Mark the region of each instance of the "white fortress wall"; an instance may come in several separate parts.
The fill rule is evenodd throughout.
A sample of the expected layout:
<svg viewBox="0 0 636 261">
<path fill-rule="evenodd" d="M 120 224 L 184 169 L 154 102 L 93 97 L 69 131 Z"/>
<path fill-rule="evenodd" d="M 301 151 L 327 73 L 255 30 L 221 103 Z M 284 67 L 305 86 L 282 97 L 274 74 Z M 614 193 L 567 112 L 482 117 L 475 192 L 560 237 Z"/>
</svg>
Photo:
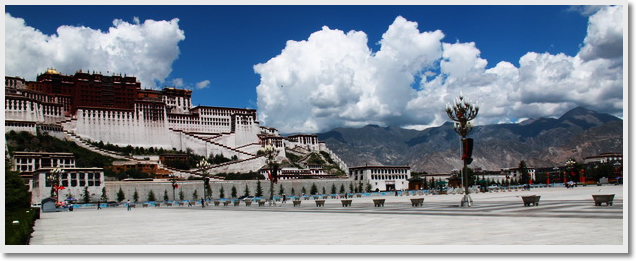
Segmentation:
<svg viewBox="0 0 636 261">
<path fill-rule="evenodd" d="M 94 141 L 100 141 L 120 146 L 161 147 L 165 149 L 172 149 L 167 129 L 164 121 L 160 121 L 144 120 L 143 112 L 135 113 L 132 111 L 99 109 L 80 109 L 76 112 L 77 118 L 75 133 L 80 137 Z"/>
<path fill-rule="evenodd" d="M 64 109 L 61 104 L 45 103 L 28 98 L 5 96 L 5 120 L 9 120 L 32 121 L 40 123 L 45 123 L 49 124 L 61 121 L 64 119 Z"/>
<path fill-rule="evenodd" d="M 320 151 L 324 151 L 328 153 L 332 159 L 340 168 L 342 170 L 348 175 L 349 175 L 349 169 L 345 162 L 338 157 L 335 153 L 328 148 L 324 142 L 321 142 L 319 143 Z"/>
<path fill-rule="evenodd" d="M 263 157 L 252 157 L 252 158 L 238 162 L 222 164 L 218 167 L 213 168 L 208 171 L 212 174 L 225 173 L 239 173 L 256 172 L 264 166 L 266 165 L 266 159 Z"/>
</svg>

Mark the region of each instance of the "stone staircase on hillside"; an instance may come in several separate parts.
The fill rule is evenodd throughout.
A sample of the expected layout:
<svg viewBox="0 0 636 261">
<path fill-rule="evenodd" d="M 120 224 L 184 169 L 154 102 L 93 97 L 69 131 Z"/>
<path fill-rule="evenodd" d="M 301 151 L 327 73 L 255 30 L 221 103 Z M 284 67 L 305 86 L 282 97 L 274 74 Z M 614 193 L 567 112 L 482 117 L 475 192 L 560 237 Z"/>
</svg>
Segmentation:
<svg viewBox="0 0 636 261">
<path fill-rule="evenodd" d="M 112 157 L 112 158 L 124 160 L 135 163 L 145 163 L 145 161 L 140 160 L 133 157 L 116 152 L 111 151 L 100 148 L 93 145 L 89 143 L 74 133 L 70 131 L 63 129 L 64 136 L 70 141 L 72 141 L 81 147 L 104 156 Z M 203 177 L 202 173 L 199 173 L 195 171 L 190 171 L 177 169 L 169 167 L 159 163 L 158 166 L 159 169 L 163 169 L 169 171 L 178 176 L 183 178 L 187 178 L 192 176 L 199 177 Z M 218 178 L 210 178 L 213 180 L 221 180 Z"/>
</svg>

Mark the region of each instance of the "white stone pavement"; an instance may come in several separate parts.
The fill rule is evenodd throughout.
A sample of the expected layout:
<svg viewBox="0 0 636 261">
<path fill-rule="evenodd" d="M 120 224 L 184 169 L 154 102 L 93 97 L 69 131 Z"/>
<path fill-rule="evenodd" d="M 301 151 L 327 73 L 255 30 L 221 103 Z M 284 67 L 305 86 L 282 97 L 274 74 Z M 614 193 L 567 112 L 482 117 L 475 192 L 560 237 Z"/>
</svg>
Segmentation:
<svg viewBox="0 0 636 261">
<path fill-rule="evenodd" d="M 560 188 L 543 188 L 526 191 L 471 194 L 475 205 L 470 208 L 458 208 L 462 195 L 437 195 L 425 196 L 424 207 L 412 207 L 407 196 L 386 196 L 385 207 L 374 208 L 371 197 L 353 198 L 352 207 L 343 208 L 338 199 L 327 199 L 324 208 L 316 207 L 313 200 L 303 201 L 300 207 L 293 207 L 291 202 L 273 207 L 260 207 L 255 203 L 248 207 L 243 204 L 237 207 L 232 206 L 136 208 L 127 212 L 125 207 L 97 209 L 80 209 L 70 212 L 43 213 L 36 223 L 29 248 L 33 251 L 117 252 L 275 252 L 317 252 L 311 245 L 331 245 L 321 249 L 334 252 L 433 252 L 437 253 L 478 252 L 627 252 L 627 207 L 627 199 L 623 198 L 624 186 L 589 186 L 570 189 Z M 613 206 L 594 206 L 591 194 L 616 194 Z M 542 195 L 539 206 L 524 207 L 520 195 Z M 46 245 L 117 245 L 113 247 L 93 247 L 47 248 Z M 516 245 L 538 245 L 533 247 L 508 248 Z M 458 249 L 447 246 L 467 245 L 472 247 Z M 387 245 L 384 247 L 371 247 L 375 245 Z M 243 245 L 254 245 L 247 248 Z"/>
</svg>

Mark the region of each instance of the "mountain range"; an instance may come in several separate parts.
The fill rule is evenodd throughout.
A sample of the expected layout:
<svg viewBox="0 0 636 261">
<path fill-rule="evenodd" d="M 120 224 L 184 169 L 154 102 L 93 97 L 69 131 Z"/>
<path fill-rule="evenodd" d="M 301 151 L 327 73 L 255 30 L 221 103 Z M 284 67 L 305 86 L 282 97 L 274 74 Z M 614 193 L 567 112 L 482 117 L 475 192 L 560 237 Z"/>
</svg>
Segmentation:
<svg viewBox="0 0 636 261">
<path fill-rule="evenodd" d="M 623 153 L 623 121 L 615 116 L 590 110 L 582 107 L 578 107 L 569 111 L 557 119 L 553 118 L 530 119 L 517 124 L 500 124 L 476 126 L 468 136 L 474 139 L 473 162 L 469 167 L 487 170 L 499 170 L 503 168 L 517 167 L 523 159 L 529 167 L 544 167 L 563 166 L 565 161 L 572 158 L 580 162 L 586 157 L 608 152 Z M 369 165 L 409 165 L 414 172 L 447 173 L 462 166 L 460 146 L 460 137 L 454 132 L 452 121 L 445 124 L 419 131 L 394 127 L 382 127 L 375 125 L 370 125 L 360 128 L 338 128 L 318 135 L 319 140 L 326 142 L 327 146 L 341 158 L 349 167 Z"/>
</svg>

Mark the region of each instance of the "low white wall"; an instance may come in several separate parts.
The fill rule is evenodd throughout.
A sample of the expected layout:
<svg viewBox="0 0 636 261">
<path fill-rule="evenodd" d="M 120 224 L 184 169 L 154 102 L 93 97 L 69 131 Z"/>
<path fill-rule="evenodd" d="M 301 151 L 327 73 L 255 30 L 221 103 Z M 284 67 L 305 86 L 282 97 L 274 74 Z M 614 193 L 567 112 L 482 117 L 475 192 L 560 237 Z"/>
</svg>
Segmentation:
<svg viewBox="0 0 636 261">
<path fill-rule="evenodd" d="M 124 202 L 128 199 L 133 201 L 133 195 L 136 189 L 139 196 L 139 201 L 147 201 L 149 192 L 152 190 L 157 201 L 163 201 L 165 191 L 168 191 L 169 201 L 173 200 L 172 187 L 170 181 L 135 182 L 117 181 L 106 181 L 107 196 L 109 201 L 116 201 L 118 191 L 121 188 L 125 195 Z M 290 180 L 280 181 L 274 185 L 274 195 L 280 196 L 280 187 L 282 186 L 286 195 L 292 195 L 291 190 L 293 188 L 296 195 L 301 195 L 302 188 L 305 188 L 307 195 L 310 193 L 312 184 L 316 184 L 320 195 L 324 188 L 327 194 L 331 193 L 332 184 L 336 186 L 336 192 L 339 193 L 341 185 L 344 185 L 346 193 L 351 193 L 350 188 L 350 184 L 359 185 L 353 181 L 346 179 L 332 179 L 326 180 L 307 179 L 305 180 Z M 212 192 L 212 198 L 219 198 L 221 186 L 224 190 L 225 199 L 231 196 L 232 187 L 236 188 L 238 197 L 244 195 L 246 184 L 250 192 L 253 197 L 257 191 L 258 181 L 254 180 L 239 180 L 235 181 L 210 181 Z M 191 181 L 180 181 L 176 184 L 180 185 L 175 191 L 176 200 L 180 200 L 179 193 L 183 192 L 185 200 L 194 200 L 193 193 L 196 189 L 198 196 L 196 200 L 200 200 L 204 195 L 204 186 L 202 180 L 193 180 Z M 266 180 L 260 180 L 263 198 L 270 198 L 270 182 Z"/>
</svg>

